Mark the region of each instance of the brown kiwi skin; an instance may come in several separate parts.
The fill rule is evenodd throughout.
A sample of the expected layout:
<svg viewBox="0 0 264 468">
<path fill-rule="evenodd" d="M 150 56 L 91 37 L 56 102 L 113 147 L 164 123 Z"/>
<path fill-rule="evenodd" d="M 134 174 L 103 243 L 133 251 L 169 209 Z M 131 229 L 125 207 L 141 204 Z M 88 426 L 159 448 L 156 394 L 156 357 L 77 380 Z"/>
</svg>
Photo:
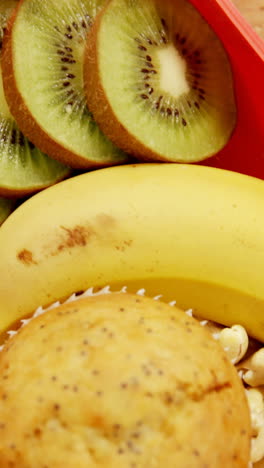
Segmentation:
<svg viewBox="0 0 264 468">
<path fill-rule="evenodd" d="M 127 130 L 117 118 L 112 108 L 109 103 L 101 83 L 99 70 L 98 49 L 98 43 L 97 39 L 102 17 L 112 0 L 110 0 L 98 14 L 88 34 L 84 54 L 84 89 L 87 101 L 87 105 L 93 114 L 94 118 L 102 132 L 117 146 L 127 153 L 142 161 L 158 161 L 171 162 L 164 155 L 156 153 L 139 141 L 131 134 Z"/>
<path fill-rule="evenodd" d="M 25 0 L 21 0 L 8 21 L 6 32 L 4 36 L 2 52 L 2 74 L 4 91 L 9 108 L 11 113 L 15 119 L 22 133 L 42 152 L 64 164 L 77 169 L 82 169 L 97 168 L 116 165 L 118 163 L 114 161 L 103 162 L 90 160 L 74 153 L 58 143 L 50 137 L 40 125 L 36 122 L 29 109 L 25 103 L 16 83 L 15 75 L 14 62 L 12 58 L 12 31 L 15 20 L 20 8 Z"/>
</svg>

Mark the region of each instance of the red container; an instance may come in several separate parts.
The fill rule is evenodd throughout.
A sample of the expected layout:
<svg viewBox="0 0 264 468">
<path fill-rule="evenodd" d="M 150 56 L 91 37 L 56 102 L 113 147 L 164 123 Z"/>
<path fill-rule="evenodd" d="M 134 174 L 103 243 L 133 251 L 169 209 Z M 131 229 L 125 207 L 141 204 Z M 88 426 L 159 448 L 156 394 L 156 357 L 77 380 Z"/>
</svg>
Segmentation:
<svg viewBox="0 0 264 468">
<path fill-rule="evenodd" d="M 238 113 L 237 125 L 231 139 L 224 149 L 216 155 L 206 160 L 204 164 L 223 168 L 247 174 L 264 179 L 264 42 L 254 31 L 229 0 L 191 0 L 192 4 L 196 7 L 211 26 L 221 40 L 229 56 L 233 70 Z"/>
</svg>

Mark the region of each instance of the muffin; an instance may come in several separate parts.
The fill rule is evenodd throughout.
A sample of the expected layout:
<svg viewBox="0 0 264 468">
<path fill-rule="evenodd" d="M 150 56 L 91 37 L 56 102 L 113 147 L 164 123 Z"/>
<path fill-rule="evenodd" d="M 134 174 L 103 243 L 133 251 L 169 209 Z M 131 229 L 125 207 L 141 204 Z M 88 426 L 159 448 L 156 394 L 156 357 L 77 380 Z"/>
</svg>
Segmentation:
<svg viewBox="0 0 264 468">
<path fill-rule="evenodd" d="M 198 468 L 247 467 L 250 455 L 250 415 L 242 383 L 218 342 L 194 319 L 175 307 L 144 297 L 120 293 L 83 298 L 60 306 L 32 320 L 5 344 L 0 356 L 0 468 L 92 468 L 96 467 L 119 468 Z"/>
</svg>

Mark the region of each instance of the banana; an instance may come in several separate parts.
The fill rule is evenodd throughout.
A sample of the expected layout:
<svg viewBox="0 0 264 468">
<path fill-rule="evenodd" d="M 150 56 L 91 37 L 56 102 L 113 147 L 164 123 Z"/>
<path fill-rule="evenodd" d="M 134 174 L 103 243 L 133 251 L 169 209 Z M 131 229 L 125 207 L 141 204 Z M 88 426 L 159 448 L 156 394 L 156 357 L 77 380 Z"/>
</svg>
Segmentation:
<svg viewBox="0 0 264 468">
<path fill-rule="evenodd" d="M 196 315 L 227 325 L 242 324 L 250 335 L 264 341 L 264 181 L 236 173 L 204 166 L 168 164 L 136 164 L 98 170 L 77 176 L 45 190 L 29 199 L 10 215 L 0 229 L 0 330 L 4 330 L 18 319 L 31 314 L 40 305 L 44 306 L 92 286 L 101 287 L 110 284 L 113 291 L 125 285 L 132 292 L 145 287 L 148 296 L 163 294 L 164 300 L 176 299 L 179 306 L 194 309 Z"/>
</svg>

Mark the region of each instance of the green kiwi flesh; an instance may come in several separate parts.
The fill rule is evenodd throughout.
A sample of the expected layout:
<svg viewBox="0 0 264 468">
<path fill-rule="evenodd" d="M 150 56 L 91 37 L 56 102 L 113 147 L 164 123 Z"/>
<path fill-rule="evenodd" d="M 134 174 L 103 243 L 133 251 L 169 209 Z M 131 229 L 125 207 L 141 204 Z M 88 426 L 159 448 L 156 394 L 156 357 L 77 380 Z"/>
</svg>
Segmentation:
<svg viewBox="0 0 264 468">
<path fill-rule="evenodd" d="M 2 70 L 0 64 L 0 194 L 5 195 L 18 197 L 35 192 L 59 181 L 66 177 L 70 171 L 67 167 L 50 158 L 41 152 L 30 142 L 26 139 L 19 129 L 8 107 L 4 93 L 2 79 Z M 0 54 L 1 54 L 4 35 L 8 19 L 12 11 L 18 2 L 14 0 L 1 0 L 0 9 Z M 0 208 L 0 221 L 3 219 L 2 214 L 8 212 L 7 208 L 12 203 L 1 199 Z"/>
<path fill-rule="evenodd" d="M 127 159 L 127 155 L 117 148 L 102 134 L 87 107 L 83 86 L 83 54 L 86 36 L 95 16 L 102 6 L 104 0 L 22 0 L 12 25 L 11 34 L 12 62 L 16 91 L 12 90 L 7 76 L 4 86 L 9 106 L 20 127 L 33 143 L 51 156 L 76 168 L 85 168 L 108 165 L 117 164 Z M 3 64 L 4 75 L 11 70 Z M 22 99 L 21 106 L 17 106 L 17 99 Z"/>
<path fill-rule="evenodd" d="M 236 106 L 233 87 L 233 77 L 228 57 L 220 41 L 207 23 L 196 9 L 186 0 L 165 0 L 156 2 L 152 0 L 111 0 L 101 14 L 90 33 L 93 41 L 87 51 L 85 62 L 85 78 L 88 103 L 103 131 L 118 145 L 126 151 L 146 159 L 168 160 L 174 162 L 197 162 L 217 153 L 229 141 L 236 123 Z M 97 75 L 90 79 L 96 61 Z M 91 82 L 99 89 L 91 89 Z"/>
</svg>

